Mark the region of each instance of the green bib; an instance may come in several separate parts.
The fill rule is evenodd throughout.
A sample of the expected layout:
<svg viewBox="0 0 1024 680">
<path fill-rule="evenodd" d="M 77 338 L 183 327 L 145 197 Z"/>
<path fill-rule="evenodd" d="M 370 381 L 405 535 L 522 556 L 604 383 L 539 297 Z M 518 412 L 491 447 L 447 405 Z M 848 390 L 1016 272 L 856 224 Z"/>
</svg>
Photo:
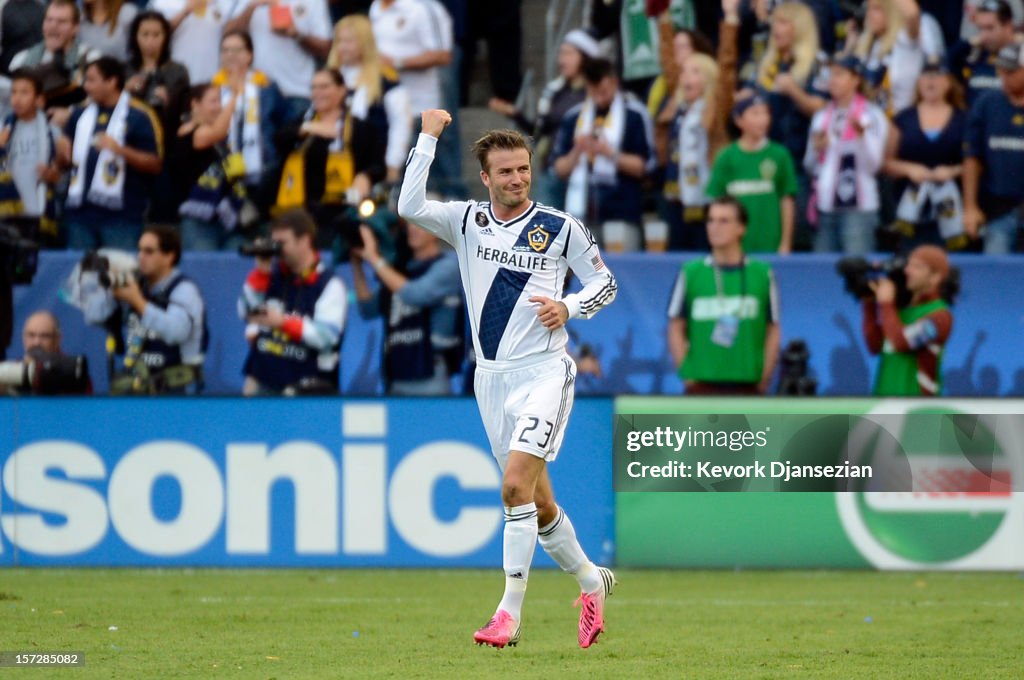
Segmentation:
<svg viewBox="0 0 1024 680">
<path fill-rule="evenodd" d="M 720 268 L 718 277 L 710 257 L 687 263 L 683 268 L 685 279 L 685 315 L 690 348 L 678 374 L 685 380 L 710 382 L 759 383 L 764 367 L 764 347 L 771 301 L 771 270 L 769 264 L 747 259 L 743 267 Z M 732 340 L 730 346 L 723 346 L 722 335 Z M 732 327 L 728 333 L 721 333 L 723 325 Z M 727 324 L 723 324 L 722 317 L 730 317 Z"/>
<path fill-rule="evenodd" d="M 922 396 L 918 380 L 918 361 L 916 352 L 897 352 L 888 340 L 884 340 L 875 383 L 874 394 L 878 396 Z M 898 311 L 901 323 L 905 326 L 912 324 L 932 313 L 949 308 L 941 298 L 921 305 L 907 307 Z M 938 388 L 937 393 L 941 393 L 941 362 L 942 356 L 941 351 L 938 357 L 938 370 L 937 374 Z"/>
</svg>

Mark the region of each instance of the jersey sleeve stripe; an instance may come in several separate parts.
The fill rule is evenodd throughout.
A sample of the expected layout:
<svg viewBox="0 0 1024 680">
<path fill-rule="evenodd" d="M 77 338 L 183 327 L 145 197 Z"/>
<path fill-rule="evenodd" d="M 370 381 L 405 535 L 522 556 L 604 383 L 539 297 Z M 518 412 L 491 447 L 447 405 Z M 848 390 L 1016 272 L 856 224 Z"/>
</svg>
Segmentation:
<svg viewBox="0 0 1024 680">
<path fill-rule="evenodd" d="M 594 296 L 586 300 L 581 301 L 580 306 L 581 310 L 589 310 L 598 307 L 604 303 L 608 297 L 613 296 L 617 289 L 617 285 L 614 278 L 611 278 Z"/>
</svg>

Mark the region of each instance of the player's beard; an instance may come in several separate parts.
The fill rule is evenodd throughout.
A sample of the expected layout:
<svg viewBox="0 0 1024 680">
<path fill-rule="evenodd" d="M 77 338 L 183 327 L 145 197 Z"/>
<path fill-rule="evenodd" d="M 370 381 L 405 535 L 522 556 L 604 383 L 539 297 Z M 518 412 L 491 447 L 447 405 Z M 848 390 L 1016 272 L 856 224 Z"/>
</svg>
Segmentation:
<svg viewBox="0 0 1024 680">
<path fill-rule="evenodd" d="M 530 184 L 523 183 L 521 192 L 517 194 L 513 191 L 502 189 L 498 195 L 498 202 L 503 206 L 507 208 L 513 209 L 518 207 L 529 201 L 529 194 Z"/>
</svg>

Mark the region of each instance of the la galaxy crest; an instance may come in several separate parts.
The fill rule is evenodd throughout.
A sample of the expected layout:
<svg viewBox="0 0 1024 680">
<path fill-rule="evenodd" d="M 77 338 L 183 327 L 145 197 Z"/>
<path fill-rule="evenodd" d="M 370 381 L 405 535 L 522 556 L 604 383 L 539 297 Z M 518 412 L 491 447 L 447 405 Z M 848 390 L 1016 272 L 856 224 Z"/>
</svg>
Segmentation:
<svg viewBox="0 0 1024 680">
<path fill-rule="evenodd" d="M 474 219 L 477 225 L 482 228 L 487 226 L 489 224 L 489 220 L 485 214 L 481 212 L 477 212 Z"/>
<path fill-rule="evenodd" d="M 540 253 L 544 252 L 548 245 L 550 239 L 550 235 L 542 226 L 536 226 L 527 233 L 529 246 L 536 252 Z"/>
</svg>

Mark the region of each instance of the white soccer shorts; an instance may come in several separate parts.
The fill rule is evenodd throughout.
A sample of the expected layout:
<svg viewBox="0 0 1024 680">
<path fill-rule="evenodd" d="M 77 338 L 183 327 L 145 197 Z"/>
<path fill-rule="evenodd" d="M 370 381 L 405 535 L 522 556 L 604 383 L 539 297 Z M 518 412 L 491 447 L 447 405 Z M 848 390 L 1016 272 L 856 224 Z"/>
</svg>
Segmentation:
<svg viewBox="0 0 1024 680">
<path fill-rule="evenodd" d="M 569 355 L 563 352 L 538 363 L 506 370 L 487 369 L 478 365 L 475 376 L 475 391 L 478 405 L 493 453 L 503 473 L 510 450 L 521 451 L 551 462 L 557 457 L 574 401 L 575 363 Z"/>
</svg>

